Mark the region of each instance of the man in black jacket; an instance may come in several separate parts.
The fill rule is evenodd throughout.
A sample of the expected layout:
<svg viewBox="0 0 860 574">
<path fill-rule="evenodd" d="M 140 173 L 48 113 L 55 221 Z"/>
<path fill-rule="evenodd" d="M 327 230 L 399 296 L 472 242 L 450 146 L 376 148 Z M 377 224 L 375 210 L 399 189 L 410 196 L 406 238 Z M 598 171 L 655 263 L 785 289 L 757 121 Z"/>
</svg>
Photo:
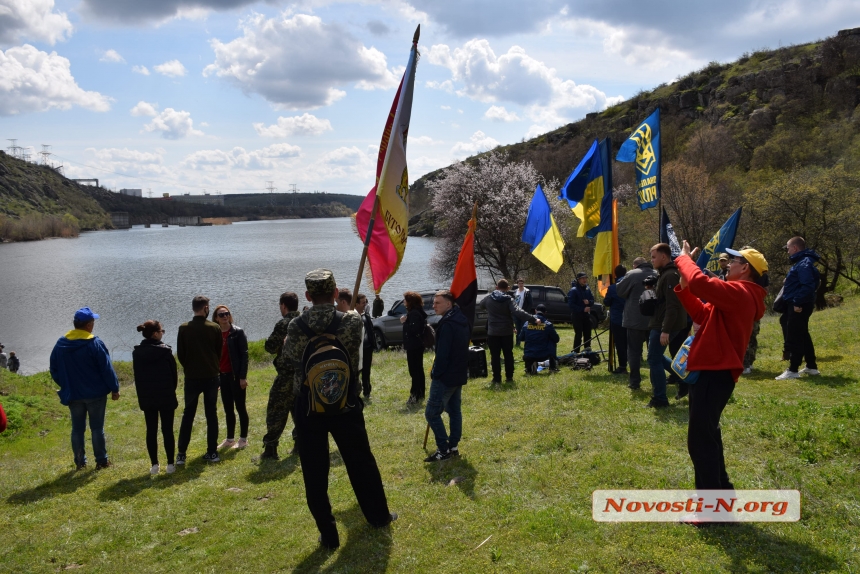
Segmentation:
<svg viewBox="0 0 860 574">
<path fill-rule="evenodd" d="M 501 384 L 501 354 L 504 353 L 506 380 L 507 384 L 513 382 L 514 370 L 513 345 L 514 326 L 513 319 L 518 318 L 530 323 L 536 323 L 536 318 L 518 307 L 512 297 L 508 295 L 509 285 L 507 279 L 500 279 L 497 283 L 496 290 L 482 299 L 478 306 L 487 310 L 488 314 L 487 323 L 487 344 L 490 351 L 492 374 L 492 384 Z"/>
<path fill-rule="evenodd" d="M 568 293 L 568 303 L 571 313 L 571 318 L 575 333 L 573 351 L 579 353 L 584 345 L 585 349 L 590 349 L 591 341 L 591 326 L 590 307 L 594 302 L 594 298 L 588 284 L 588 278 L 587 274 L 583 272 L 579 272 Z"/>
<path fill-rule="evenodd" d="M 641 379 L 640 369 L 643 345 L 648 342 L 650 331 L 649 323 L 650 318 L 641 314 L 639 306 L 639 299 L 645 289 L 644 282 L 646 278 L 656 279 L 657 275 L 652 264 L 642 257 L 638 257 L 633 260 L 633 268 L 617 286 L 617 295 L 625 299 L 625 306 L 622 319 L 622 325 L 627 331 L 628 359 L 630 371 L 628 387 L 634 390 L 640 389 Z"/>
<path fill-rule="evenodd" d="M 356 300 L 355 309 L 362 318 L 364 327 L 360 367 L 363 398 L 367 401 L 370 397 L 372 388 L 370 380 L 374 349 L 375 349 L 375 338 L 372 320 L 367 311 L 368 301 L 366 295 L 359 293 Z"/>
<path fill-rule="evenodd" d="M 209 313 L 209 299 L 204 296 L 195 296 L 192 302 L 193 320 L 179 326 L 177 341 L 177 357 L 184 370 L 184 410 L 178 438 L 178 452 L 176 458 L 176 465 L 184 465 L 200 394 L 203 394 L 205 415 L 207 424 L 207 452 L 204 459 L 210 462 L 219 462 L 220 458 L 217 453 L 218 425 L 217 409 L 218 391 L 220 383 L 220 360 L 222 345 L 221 328 L 216 324 L 207 320 Z"/>
<path fill-rule="evenodd" d="M 468 321 L 458 307 L 454 306 L 454 296 L 449 290 L 440 290 L 435 294 L 433 306 L 437 315 L 443 318 L 436 324 L 436 354 L 431 373 L 430 391 L 425 410 L 425 417 L 434 434 L 437 447 L 436 452 L 426 458 L 424 462 L 438 462 L 459 455 L 458 444 L 462 435 L 461 391 L 467 381 L 468 367 L 468 356 L 470 332 Z M 450 437 L 447 433 L 441 417 L 442 412 L 448 412 L 451 430 Z"/>
</svg>

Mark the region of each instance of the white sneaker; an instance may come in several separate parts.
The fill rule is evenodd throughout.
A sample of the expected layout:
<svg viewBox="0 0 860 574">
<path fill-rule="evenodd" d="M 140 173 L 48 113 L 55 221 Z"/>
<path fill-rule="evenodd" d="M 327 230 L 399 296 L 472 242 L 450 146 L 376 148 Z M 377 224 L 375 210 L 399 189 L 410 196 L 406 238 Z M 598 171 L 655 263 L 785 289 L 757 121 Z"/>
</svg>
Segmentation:
<svg viewBox="0 0 860 574">
<path fill-rule="evenodd" d="M 815 375 L 820 375 L 820 370 L 807 367 L 805 368 L 800 370 L 799 372 L 800 374 Z"/>
<path fill-rule="evenodd" d="M 175 472 L 175 465 L 173 464 L 168 464 L 166 468 L 166 473 L 171 474 Z"/>
<path fill-rule="evenodd" d="M 236 441 L 234 439 L 230 438 L 226 438 L 218 445 L 217 449 L 219 450 L 225 448 L 229 448 L 233 446 Z"/>
<path fill-rule="evenodd" d="M 800 378 L 800 374 L 798 372 L 794 372 L 786 369 L 783 373 L 776 377 L 775 376 L 775 380 L 779 380 L 796 379 Z"/>
<path fill-rule="evenodd" d="M 744 375 L 748 375 L 752 373 L 752 368 L 750 367 L 745 367 L 742 373 Z"/>
<path fill-rule="evenodd" d="M 160 469 L 158 464 L 156 464 L 151 467 L 150 472 L 151 475 L 156 475 L 158 474 Z"/>
<path fill-rule="evenodd" d="M 235 444 L 232 448 L 234 449 L 238 449 L 240 450 L 246 448 L 248 445 L 248 441 L 244 438 L 240 438 Z"/>
</svg>

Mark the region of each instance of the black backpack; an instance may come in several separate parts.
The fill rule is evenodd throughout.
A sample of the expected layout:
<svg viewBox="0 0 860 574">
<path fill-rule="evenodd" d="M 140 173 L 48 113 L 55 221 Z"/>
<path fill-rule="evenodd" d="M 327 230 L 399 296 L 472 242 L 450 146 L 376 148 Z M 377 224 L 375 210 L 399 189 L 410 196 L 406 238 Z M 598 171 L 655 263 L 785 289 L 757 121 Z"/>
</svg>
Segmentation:
<svg viewBox="0 0 860 574">
<path fill-rule="evenodd" d="M 329 416 L 342 414 L 356 405 L 349 404 L 350 390 L 355 384 L 355 375 L 352 371 L 349 352 L 336 335 L 344 314 L 336 311 L 333 320 L 322 333 L 316 334 L 300 316 L 296 322 L 308 338 L 302 357 L 302 372 L 304 376 L 303 385 L 307 387 L 308 401 L 308 415 L 322 415 Z"/>
<path fill-rule="evenodd" d="M 640 312 L 643 316 L 654 316 L 659 302 L 659 300 L 655 289 L 645 289 L 640 296 L 638 304 Z"/>
</svg>

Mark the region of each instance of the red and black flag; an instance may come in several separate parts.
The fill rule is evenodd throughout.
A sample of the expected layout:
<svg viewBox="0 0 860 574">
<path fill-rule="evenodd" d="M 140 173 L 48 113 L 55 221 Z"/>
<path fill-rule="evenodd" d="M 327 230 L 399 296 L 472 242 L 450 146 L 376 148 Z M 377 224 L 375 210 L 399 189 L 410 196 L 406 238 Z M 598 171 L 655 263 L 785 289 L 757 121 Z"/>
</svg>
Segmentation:
<svg viewBox="0 0 860 574">
<path fill-rule="evenodd" d="M 477 203 L 474 208 L 472 217 L 468 223 L 468 229 L 459 255 L 450 289 L 455 298 L 456 302 L 466 317 L 470 327 L 470 334 L 474 323 L 477 292 L 477 277 L 474 253 L 474 236 L 476 225 Z"/>
</svg>

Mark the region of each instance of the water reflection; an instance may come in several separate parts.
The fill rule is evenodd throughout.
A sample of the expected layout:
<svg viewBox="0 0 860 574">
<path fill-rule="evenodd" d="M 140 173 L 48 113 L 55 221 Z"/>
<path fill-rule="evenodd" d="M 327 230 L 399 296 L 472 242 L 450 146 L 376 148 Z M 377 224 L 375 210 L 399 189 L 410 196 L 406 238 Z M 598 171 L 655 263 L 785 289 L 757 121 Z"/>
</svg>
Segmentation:
<svg viewBox="0 0 860 574">
<path fill-rule="evenodd" d="M 166 327 L 165 341 L 173 346 L 178 325 L 191 318 L 190 301 L 195 294 L 206 294 L 214 304 L 225 303 L 233 310 L 235 322 L 246 330 L 252 340 L 266 337 L 279 317 L 278 298 L 285 289 L 298 292 L 303 299 L 305 272 L 317 267 L 331 268 L 340 286 L 353 287 L 362 245 L 352 230 L 348 218 L 254 222 L 199 228 L 173 227 L 87 233 L 78 238 L 0 245 L 0 339 L 9 351 L 14 349 L 21 359 L 23 374 L 47 369 L 50 352 L 56 340 L 72 327 L 71 320 L 75 309 L 88 305 L 101 315 L 94 332 L 103 339 L 116 360 L 130 360 L 132 347 L 140 340 L 134 326 L 150 318 L 162 321 Z M 435 240 L 427 238 L 410 238 L 403 263 L 398 273 L 384 287 L 382 295 L 387 307 L 406 290 L 435 288 L 446 283 L 433 275 L 428 267 Z"/>
</svg>

